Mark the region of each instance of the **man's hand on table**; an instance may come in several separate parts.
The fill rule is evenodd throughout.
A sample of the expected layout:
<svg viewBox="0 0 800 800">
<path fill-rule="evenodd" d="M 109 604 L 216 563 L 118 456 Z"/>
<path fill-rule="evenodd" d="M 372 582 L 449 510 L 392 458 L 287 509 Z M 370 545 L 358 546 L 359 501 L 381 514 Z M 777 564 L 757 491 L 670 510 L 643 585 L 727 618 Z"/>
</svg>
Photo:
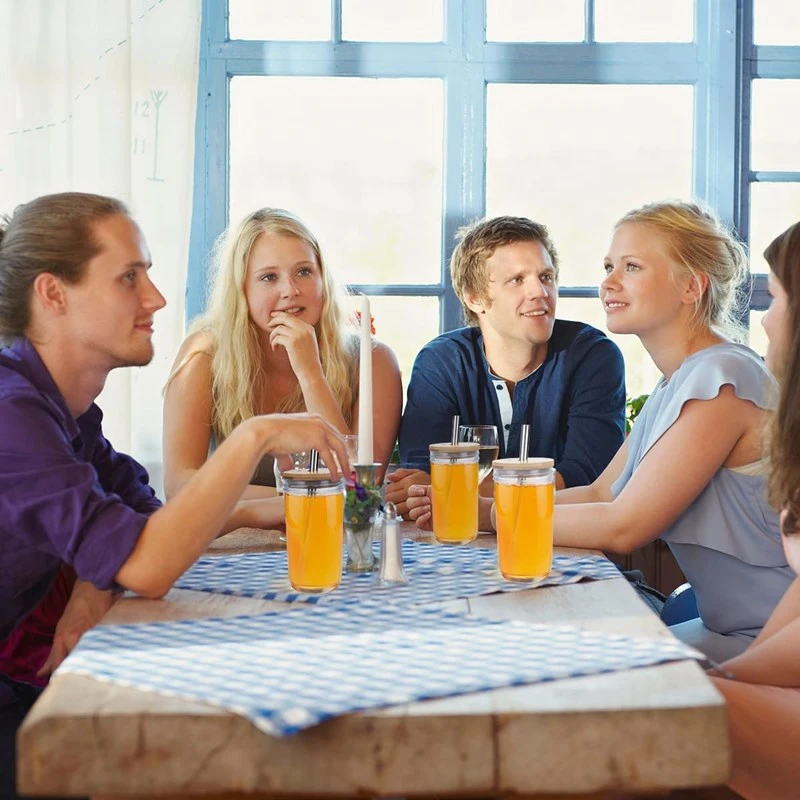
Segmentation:
<svg viewBox="0 0 800 800">
<path fill-rule="evenodd" d="M 387 475 L 388 484 L 385 489 L 384 502 L 394 502 L 399 514 L 405 517 L 409 516 L 409 506 L 407 502 L 409 495 L 409 488 L 413 485 L 429 485 L 431 480 L 430 474 L 422 470 L 401 468 Z"/>
<path fill-rule="evenodd" d="M 77 580 L 62 617 L 56 625 L 53 644 L 47 659 L 37 674 L 43 676 L 51 674 L 75 647 L 83 634 L 99 622 L 113 604 L 117 596 L 116 592 L 99 590 L 89 583 Z"/>
</svg>

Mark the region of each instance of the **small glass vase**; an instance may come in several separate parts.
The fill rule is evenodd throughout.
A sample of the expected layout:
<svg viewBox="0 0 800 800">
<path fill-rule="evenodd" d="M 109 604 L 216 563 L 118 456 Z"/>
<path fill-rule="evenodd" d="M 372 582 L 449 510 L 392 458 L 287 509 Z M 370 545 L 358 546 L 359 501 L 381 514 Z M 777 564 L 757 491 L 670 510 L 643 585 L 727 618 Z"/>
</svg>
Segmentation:
<svg viewBox="0 0 800 800">
<path fill-rule="evenodd" d="M 358 573 L 372 572 L 374 567 L 374 556 L 372 546 L 372 539 L 374 515 L 366 527 L 354 527 L 344 524 L 346 553 L 347 551 L 346 571 Z"/>
<path fill-rule="evenodd" d="M 381 487 L 377 480 L 382 465 L 378 463 L 354 465 L 354 475 L 345 481 L 344 526 L 345 543 L 347 554 L 346 571 L 361 573 L 372 572 L 375 562 L 372 547 L 373 527 L 376 516 L 379 512 L 381 501 Z"/>
</svg>

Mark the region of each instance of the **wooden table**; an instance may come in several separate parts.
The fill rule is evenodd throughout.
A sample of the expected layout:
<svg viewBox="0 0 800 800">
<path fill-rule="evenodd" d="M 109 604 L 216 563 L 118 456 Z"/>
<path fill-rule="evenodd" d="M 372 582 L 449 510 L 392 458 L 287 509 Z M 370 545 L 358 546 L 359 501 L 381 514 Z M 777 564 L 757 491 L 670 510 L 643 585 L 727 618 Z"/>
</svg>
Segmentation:
<svg viewBox="0 0 800 800">
<path fill-rule="evenodd" d="M 243 718 L 199 703 L 116 686 L 77 675 L 56 676 L 31 712 L 19 733 L 19 786 L 22 793 L 130 796 L 154 795 L 230 797 L 255 793 L 269 796 L 482 795 L 588 796 L 604 797 L 724 783 L 730 757 L 723 701 L 697 664 L 685 662 L 429 701 L 344 716 L 287 738 L 270 738 Z M 576 625 L 592 630 L 658 637 L 671 635 L 624 580 L 608 580 L 452 601 L 444 607 L 487 616 Z M 287 607 L 279 603 L 172 589 L 164 600 L 121 599 L 103 622 L 122 623 L 232 615 Z M 240 530 L 215 543 L 214 549 L 228 553 L 279 547 L 276 533 Z M 475 544 L 494 547 L 494 537 L 481 536 Z"/>
</svg>

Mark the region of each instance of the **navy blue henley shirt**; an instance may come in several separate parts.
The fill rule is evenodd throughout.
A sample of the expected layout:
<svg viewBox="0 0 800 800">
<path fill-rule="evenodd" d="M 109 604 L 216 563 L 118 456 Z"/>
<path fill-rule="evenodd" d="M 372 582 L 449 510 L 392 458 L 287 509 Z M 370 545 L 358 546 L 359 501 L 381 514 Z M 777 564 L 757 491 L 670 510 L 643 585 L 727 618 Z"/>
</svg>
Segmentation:
<svg viewBox="0 0 800 800">
<path fill-rule="evenodd" d="M 584 323 L 556 319 L 544 364 L 515 385 L 507 448 L 500 434 L 500 457 L 514 457 L 519 455 L 520 424 L 530 424 L 529 455 L 552 458 L 567 487 L 589 484 L 597 478 L 623 443 L 625 399 L 624 361 L 618 347 L 600 331 Z M 468 327 L 444 333 L 426 345 L 417 356 L 413 368 L 399 436 L 400 455 L 403 466 L 429 471 L 429 444 L 449 441 L 453 415 L 458 414 L 462 424 L 495 424 L 500 432 L 503 427 L 497 391 L 508 391 L 504 382 L 491 374 L 484 352 L 480 328 Z"/>
</svg>

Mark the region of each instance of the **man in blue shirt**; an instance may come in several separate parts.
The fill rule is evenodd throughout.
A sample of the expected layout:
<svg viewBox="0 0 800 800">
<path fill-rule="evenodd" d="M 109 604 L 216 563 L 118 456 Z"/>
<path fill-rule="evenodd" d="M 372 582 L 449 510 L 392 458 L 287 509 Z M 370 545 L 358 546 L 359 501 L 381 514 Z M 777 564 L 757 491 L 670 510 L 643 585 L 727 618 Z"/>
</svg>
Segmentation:
<svg viewBox="0 0 800 800">
<path fill-rule="evenodd" d="M 545 226 L 525 218 L 504 216 L 477 222 L 461 230 L 450 264 L 453 287 L 461 302 L 468 327 L 444 333 L 425 346 L 415 360 L 399 435 L 400 454 L 403 468 L 390 475 L 386 496 L 405 513 L 409 486 L 430 483 L 428 445 L 450 440 L 453 415 L 459 414 L 461 424 L 493 424 L 498 427 L 500 458 L 519 455 L 520 424 L 530 424 L 530 455 L 556 459 L 556 488 L 589 484 L 601 473 L 623 442 L 625 397 L 624 364 L 620 350 L 602 332 L 584 323 L 554 319 L 558 292 L 558 256 Z"/>
</svg>

